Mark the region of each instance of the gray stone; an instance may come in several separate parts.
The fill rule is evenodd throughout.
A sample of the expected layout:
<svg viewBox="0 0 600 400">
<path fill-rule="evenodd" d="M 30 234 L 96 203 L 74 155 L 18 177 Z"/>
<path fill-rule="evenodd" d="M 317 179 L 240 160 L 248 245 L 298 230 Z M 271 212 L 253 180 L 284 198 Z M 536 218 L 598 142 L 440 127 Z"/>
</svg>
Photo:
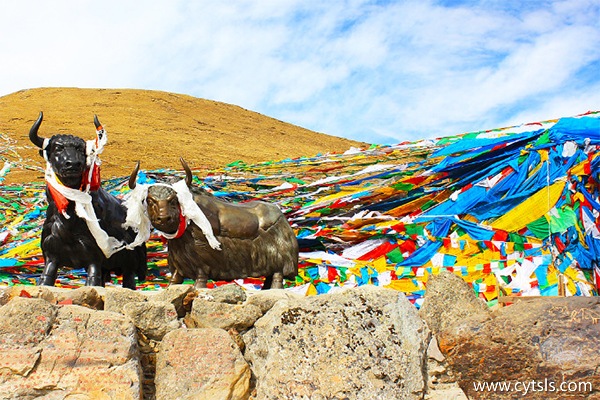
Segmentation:
<svg viewBox="0 0 600 400">
<path fill-rule="evenodd" d="M 235 305 L 224 303 L 205 300 L 199 297 L 193 300 L 192 310 L 187 321 L 192 322 L 187 326 L 199 328 L 218 328 L 228 330 L 232 328 L 240 332 L 249 328 L 263 315 L 257 306 L 250 304 Z"/>
<path fill-rule="evenodd" d="M 482 322 L 490 318 L 490 312 L 485 304 L 481 299 L 477 298 L 474 292 L 464 280 L 454 274 L 444 270 L 437 275 L 431 277 L 427 284 L 427 289 L 422 306 L 419 312 L 420 315 L 434 334 L 447 329 L 452 325 L 467 318 L 472 319 L 478 323 Z"/>
<path fill-rule="evenodd" d="M 235 283 L 218 286 L 211 290 L 211 296 L 213 297 L 213 301 L 221 302 L 231 304 L 240 304 L 246 301 L 247 297 L 245 290 Z"/>
<path fill-rule="evenodd" d="M 317 399 L 422 399 L 426 390 L 426 375 L 425 371 L 426 351 L 430 336 L 429 330 L 419 317 L 416 309 L 400 292 L 373 286 L 364 286 L 332 294 L 278 301 L 244 336 L 246 347 L 245 357 L 249 362 L 257 379 L 256 399 L 306 398 Z"/>
<path fill-rule="evenodd" d="M 234 283 L 230 283 L 216 287 L 212 289 L 202 288 L 197 289 L 197 297 L 205 300 L 225 303 L 230 304 L 240 304 L 246 301 L 247 297 L 246 291 L 238 285 Z"/>
<path fill-rule="evenodd" d="M 156 365 L 156 400 L 187 399 L 248 399 L 251 371 L 238 348 L 227 332 L 221 329 L 207 328 L 205 329 L 181 329 L 170 332 L 166 335 L 161 343 Z"/>
<path fill-rule="evenodd" d="M 115 288 L 107 288 L 105 292 L 104 309 L 106 311 L 122 313 L 123 308 L 126 304 L 136 302 L 142 302 L 148 300 L 147 296 L 141 292 L 125 288 L 113 287 Z"/>
<path fill-rule="evenodd" d="M 177 318 L 178 316 L 175 307 L 172 303 L 164 301 L 151 301 L 127 303 L 123 308 L 123 314 L 129 317 L 140 332 L 150 339 L 159 341 L 169 332 L 182 326 Z"/>
<path fill-rule="evenodd" d="M 160 301 L 166 301 L 174 305 L 178 315 L 180 318 L 185 316 L 186 312 L 184 305 L 184 300 L 187 295 L 195 291 L 193 285 L 173 284 L 174 285 L 169 285 L 166 289 L 156 292 L 156 294 L 149 298 L 149 300 Z"/>
</svg>

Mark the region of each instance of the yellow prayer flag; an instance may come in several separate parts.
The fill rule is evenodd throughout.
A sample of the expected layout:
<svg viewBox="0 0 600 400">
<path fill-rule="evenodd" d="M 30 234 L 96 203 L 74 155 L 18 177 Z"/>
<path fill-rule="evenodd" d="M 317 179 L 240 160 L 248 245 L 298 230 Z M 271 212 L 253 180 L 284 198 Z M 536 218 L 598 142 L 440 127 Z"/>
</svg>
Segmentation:
<svg viewBox="0 0 600 400">
<path fill-rule="evenodd" d="M 540 190 L 507 213 L 495 220 L 491 225 L 496 230 L 504 230 L 510 232 L 517 231 L 522 228 L 545 215 L 557 202 L 563 192 L 566 183 L 563 181 L 558 181 L 553 184 Z"/>
</svg>

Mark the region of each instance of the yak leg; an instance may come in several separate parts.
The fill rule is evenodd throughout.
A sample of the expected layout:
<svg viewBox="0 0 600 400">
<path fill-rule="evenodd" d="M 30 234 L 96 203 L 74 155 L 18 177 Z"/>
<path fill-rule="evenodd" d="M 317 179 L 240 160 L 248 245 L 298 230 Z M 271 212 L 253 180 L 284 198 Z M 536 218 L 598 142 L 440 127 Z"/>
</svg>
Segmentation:
<svg viewBox="0 0 600 400">
<path fill-rule="evenodd" d="M 275 272 L 272 276 L 272 283 L 269 288 L 276 289 L 282 289 L 284 288 L 283 283 L 283 274 L 280 272 Z"/>
<path fill-rule="evenodd" d="M 45 265 L 44 270 L 38 281 L 38 285 L 49 286 L 54 286 L 57 277 L 58 267 L 55 261 L 48 261 Z"/>
<path fill-rule="evenodd" d="M 128 288 L 134 290 L 136 289 L 135 271 L 130 271 L 125 273 L 122 276 L 122 287 L 124 288 Z"/>
<path fill-rule="evenodd" d="M 88 274 L 85 285 L 88 286 L 104 286 L 103 275 L 100 267 L 93 263 L 88 266 L 87 271 Z"/>
<path fill-rule="evenodd" d="M 262 286 L 261 290 L 266 290 L 271 288 L 272 286 L 273 281 L 273 277 L 271 274 L 270 276 L 266 276 Z"/>
<path fill-rule="evenodd" d="M 195 283 L 194 285 L 196 289 L 207 288 L 207 277 L 202 275 L 199 275 L 195 281 Z"/>
<path fill-rule="evenodd" d="M 184 280 L 184 278 L 175 268 L 172 272 L 172 275 L 170 281 L 169 280 L 169 285 L 177 284 L 181 284 Z"/>
</svg>

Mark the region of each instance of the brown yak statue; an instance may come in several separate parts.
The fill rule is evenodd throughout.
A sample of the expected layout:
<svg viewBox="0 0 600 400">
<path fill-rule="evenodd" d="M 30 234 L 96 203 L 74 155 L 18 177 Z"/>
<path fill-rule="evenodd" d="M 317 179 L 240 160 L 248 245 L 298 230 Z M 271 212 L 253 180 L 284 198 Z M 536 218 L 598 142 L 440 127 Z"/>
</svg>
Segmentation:
<svg viewBox="0 0 600 400">
<path fill-rule="evenodd" d="M 220 199 L 203 189 L 192 185 L 192 172 L 182 157 L 181 162 L 186 174 L 185 183 L 182 181 L 173 185 L 159 183 L 148 186 L 146 198 L 147 212 L 151 225 L 168 239 L 168 262 L 172 275 L 170 284 L 181 283 L 185 277 L 194 280 L 197 288 L 205 288 L 208 280 L 232 280 L 250 277 L 265 277 L 263 289 L 276 288 L 283 288 L 283 278 L 293 279 L 298 273 L 298 243 L 295 235 L 286 218 L 276 205 L 262 201 L 253 201 L 246 203 L 230 203 Z M 135 190 L 139 161 L 129 179 L 129 187 Z M 195 209 L 196 214 L 200 213 L 205 222 L 203 230 L 197 218 L 192 218 Z"/>
</svg>

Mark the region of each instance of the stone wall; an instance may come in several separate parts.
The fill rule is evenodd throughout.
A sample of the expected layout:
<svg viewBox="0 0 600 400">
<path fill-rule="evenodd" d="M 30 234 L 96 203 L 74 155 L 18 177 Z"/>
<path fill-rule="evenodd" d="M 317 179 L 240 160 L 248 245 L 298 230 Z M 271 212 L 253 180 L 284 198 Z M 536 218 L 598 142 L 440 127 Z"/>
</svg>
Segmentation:
<svg viewBox="0 0 600 400">
<path fill-rule="evenodd" d="M 600 305 L 599 298 L 574 298 L 526 302 L 492 311 L 483 306 L 464 282 L 450 273 L 432 279 L 423 307 L 418 311 L 401 293 L 371 285 L 313 297 L 301 297 L 279 289 L 250 294 L 234 284 L 199 291 L 188 285 L 175 285 L 159 292 L 143 292 L 117 288 L 82 288 L 74 290 L 42 287 L 13 287 L 0 290 L 0 399 L 419 399 L 520 398 L 518 394 L 474 391 L 474 382 L 545 380 L 557 379 L 592 383 L 593 390 L 579 390 L 573 398 L 600 398 L 600 351 L 598 344 Z M 553 398 L 546 392 L 530 393 L 528 398 Z"/>
</svg>

